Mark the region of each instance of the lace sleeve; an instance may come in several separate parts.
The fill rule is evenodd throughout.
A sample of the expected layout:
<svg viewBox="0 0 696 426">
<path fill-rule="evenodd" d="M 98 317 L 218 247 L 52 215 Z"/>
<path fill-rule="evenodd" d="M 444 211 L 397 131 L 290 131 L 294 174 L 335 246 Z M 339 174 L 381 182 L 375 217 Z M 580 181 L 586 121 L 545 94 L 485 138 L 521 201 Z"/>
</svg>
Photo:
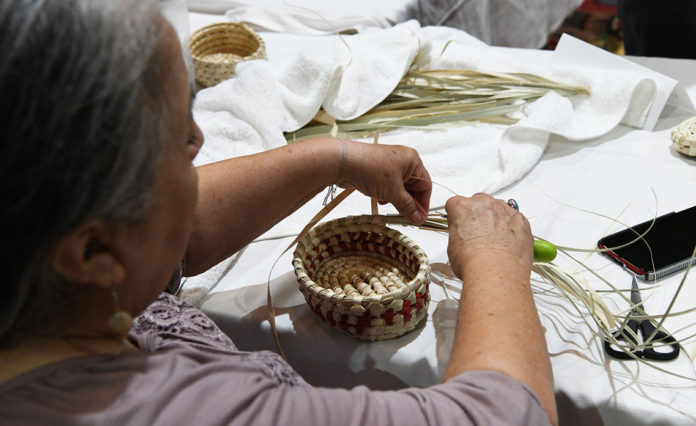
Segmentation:
<svg viewBox="0 0 696 426">
<path fill-rule="evenodd" d="M 139 348 L 147 350 L 155 350 L 171 339 L 190 341 L 224 349 L 236 350 L 235 346 L 229 337 L 222 332 L 213 321 L 197 308 L 166 293 L 162 293 L 156 300 L 134 319 L 130 332 L 133 339 L 138 342 Z M 153 335 L 159 338 L 155 339 Z"/>
</svg>

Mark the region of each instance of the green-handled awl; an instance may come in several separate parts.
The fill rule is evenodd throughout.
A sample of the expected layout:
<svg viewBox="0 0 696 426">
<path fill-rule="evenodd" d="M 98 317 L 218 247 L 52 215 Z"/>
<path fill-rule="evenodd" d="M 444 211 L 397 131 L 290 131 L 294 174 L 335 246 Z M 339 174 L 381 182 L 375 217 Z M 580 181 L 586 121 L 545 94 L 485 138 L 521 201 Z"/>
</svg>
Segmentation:
<svg viewBox="0 0 696 426">
<path fill-rule="evenodd" d="M 555 245 L 545 240 L 535 239 L 533 243 L 533 251 L 534 261 L 539 262 L 551 262 L 556 258 L 557 254 L 557 249 Z M 519 211 L 519 205 L 515 199 L 510 199 L 506 202 L 509 206 Z"/>
<path fill-rule="evenodd" d="M 557 254 L 557 249 L 555 245 L 545 240 L 535 239 L 533 243 L 533 249 L 534 261 L 539 262 L 551 262 L 556 258 Z"/>
<path fill-rule="evenodd" d="M 556 258 L 557 254 L 557 249 L 555 245 L 545 240 L 535 239 L 533 243 L 533 251 L 534 261 L 539 262 L 551 262 Z M 519 205 L 515 199 L 510 199 L 506 202 L 509 206 L 519 211 Z"/>
</svg>

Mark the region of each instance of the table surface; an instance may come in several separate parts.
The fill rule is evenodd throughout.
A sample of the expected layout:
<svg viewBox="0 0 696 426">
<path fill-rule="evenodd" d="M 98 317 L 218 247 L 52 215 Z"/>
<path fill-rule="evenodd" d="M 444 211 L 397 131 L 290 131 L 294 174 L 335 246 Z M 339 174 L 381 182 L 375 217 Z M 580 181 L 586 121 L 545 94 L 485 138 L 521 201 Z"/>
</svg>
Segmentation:
<svg viewBox="0 0 696 426">
<path fill-rule="evenodd" d="M 446 286 L 450 297 L 457 297 L 457 282 L 447 277 L 446 236 L 406 227 L 398 227 L 425 250 L 434 268 L 428 317 L 414 331 L 398 339 L 382 342 L 363 342 L 333 330 L 310 310 L 297 288 L 291 264 L 291 252 L 282 253 L 293 238 L 265 239 L 252 243 L 235 256 L 223 278 L 203 302 L 202 307 L 239 346 L 246 350 L 275 349 L 266 317 L 266 286 L 269 276 L 281 344 L 291 365 L 313 385 L 350 387 L 363 384 L 375 389 L 392 389 L 410 386 L 427 386 L 439 382 L 447 361 L 457 304 L 442 291 Z M 579 248 L 594 248 L 597 240 L 610 230 L 618 229 L 607 216 L 631 224 L 694 205 L 693 184 L 696 180 L 696 160 L 681 155 L 671 149 L 670 130 L 680 122 L 696 114 L 689 101 L 696 103 L 696 61 L 655 58 L 630 58 L 635 61 L 680 81 L 653 132 L 620 126 L 601 138 L 579 142 L 553 137 L 540 161 L 523 179 L 495 195 L 500 198 L 515 198 L 530 221 L 534 234 L 560 245 Z M 607 360 L 586 310 L 578 309 L 550 285 L 534 279 L 535 299 L 544 328 L 554 372 L 559 413 L 563 424 L 693 424 L 696 420 L 696 373 L 685 351 L 677 360 L 652 366 L 631 361 Z M 600 254 L 575 254 L 586 266 L 582 267 L 563 256 L 555 262 L 568 271 L 575 271 L 591 287 L 600 291 L 608 287 L 599 277 L 619 288 L 630 289 L 630 275 Z M 641 287 L 647 313 L 664 313 L 684 274 L 678 274 Z M 682 340 L 696 333 L 696 311 L 668 319 L 664 326 Z M 696 296 L 696 274 L 688 276 L 672 312 L 692 310 Z M 551 57 L 547 51 L 499 48 L 507 53 L 543 63 Z M 283 49 L 281 34 L 264 35 L 270 60 Z M 602 295 L 614 310 L 626 309 L 613 294 Z M 696 350 L 692 337 L 684 349 L 692 356 Z M 321 196 L 311 201 L 320 209 Z"/>
</svg>

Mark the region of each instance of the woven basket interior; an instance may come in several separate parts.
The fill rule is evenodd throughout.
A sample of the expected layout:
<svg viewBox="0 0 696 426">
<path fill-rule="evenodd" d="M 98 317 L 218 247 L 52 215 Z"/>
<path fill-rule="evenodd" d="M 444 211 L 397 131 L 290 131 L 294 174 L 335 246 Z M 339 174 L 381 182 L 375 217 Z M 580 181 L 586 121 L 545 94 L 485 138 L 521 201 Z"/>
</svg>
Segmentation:
<svg viewBox="0 0 696 426">
<path fill-rule="evenodd" d="M 327 238 L 321 242 L 323 254 L 309 255 L 306 259 L 305 267 L 310 278 L 319 285 L 337 294 L 344 294 L 348 297 L 382 295 L 401 289 L 416 276 L 419 267 L 418 260 L 405 246 L 385 235 L 369 232 L 361 232 L 352 235 L 348 233 Z"/>
<path fill-rule="evenodd" d="M 335 294 L 345 294 L 349 296 L 367 296 L 375 294 L 385 294 L 406 286 L 406 282 L 410 281 L 407 271 L 400 265 L 389 258 L 375 254 L 370 255 L 346 253 L 332 257 L 321 263 L 314 274 L 314 281 L 326 289 L 330 288 Z"/>
</svg>

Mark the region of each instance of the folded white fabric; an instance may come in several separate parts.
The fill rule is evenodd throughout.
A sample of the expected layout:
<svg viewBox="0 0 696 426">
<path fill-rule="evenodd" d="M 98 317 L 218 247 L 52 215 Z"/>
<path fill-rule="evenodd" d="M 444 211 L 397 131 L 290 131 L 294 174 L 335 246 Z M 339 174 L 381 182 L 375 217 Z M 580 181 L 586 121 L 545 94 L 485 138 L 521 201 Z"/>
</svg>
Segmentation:
<svg viewBox="0 0 696 426">
<path fill-rule="evenodd" d="M 552 92 L 525 108 L 518 123 L 512 126 L 464 123 L 437 129 L 403 129 L 380 135 L 380 143 L 409 145 L 419 151 L 434 180 L 461 194 L 483 191 L 492 193 L 514 182 L 531 169 L 543 152 L 551 133 L 573 140 L 584 140 L 600 136 L 618 125 L 629 108 L 641 111 L 650 107 L 655 84 L 639 74 L 600 71 L 575 67 L 551 66 L 540 68 L 504 56 L 464 32 L 444 27 L 420 27 L 414 20 L 386 29 L 373 29 L 351 37 L 319 37 L 302 39 L 308 44 L 301 53 L 284 59 L 243 63 L 238 66 L 236 77 L 199 93 L 194 110 L 195 115 L 207 139 L 197 164 L 269 149 L 285 144 L 283 133 L 301 128 L 322 107 L 333 117 L 343 120 L 358 116 L 377 104 L 394 89 L 402 75 L 411 65 L 423 69 L 459 68 L 493 72 L 528 72 L 566 83 L 588 87 L 593 95 L 569 99 Z M 451 194 L 445 191 L 434 191 L 432 205 L 440 207 Z M 634 96 L 637 87 L 644 88 L 640 96 Z"/>
<path fill-rule="evenodd" d="M 344 32 L 353 30 L 359 32 L 366 28 L 373 27 L 387 28 L 391 26 L 390 22 L 383 17 L 370 14 L 333 14 L 331 9 L 321 9 L 317 10 L 295 6 L 284 5 L 276 5 L 271 8 L 267 6 L 237 2 L 238 3 L 224 14 L 232 21 L 245 23 L 252 28 L 261 31 L 270 31 L 296 34 L 317 35 L 324 35 Z"/>
<path fill-rule="evenodd" d="M 295 130 L 307 124 L 321 107 L 338 119 L 350 119 L 358 116 L 376 105 L 394 89 L 418 52 L 418 25 L 414 20 L 386 30 L 370 29 L 358 36 L 340 38 L 334 37 L 302 38 L 308 45 L 287 60 L 269 61 L 252 61 L 240 63 L 236 69 L 236 77 L 199 92 L 196 99 L 194 110 L 195 117 L 206 138 L 206 142 L 197 160 L 198 165 L 221 159 L 262 151 L 285 144 L 284 132 Z"/>
<path fill-rule="evenodd" d="M 580 142 L 603 135 L 619 124 L 631 106 L 633 120 L 651 107 L 656 85 L 643 75 L 626 72 L 609 72 L 555 65 L 541 68 L 505 56 L 463 32 L 445 27 L 420 27 L 414 20 L 386 29 L 374 29 L 349 37 L 304 37 L 302 53 L 266 60 L 238 64 L 235 78 L 199 92 L 193 113 L 207 140 L 195 163 L 202 164 L 285 145 L 284 133 L 304 126 L 321 107 L 337 119 L 350 119 L 360 115 L 378 103 L 394 89 L 404 72 L 412 66 L 423 69 L 459 68 L 493 72 L 528 72 L 565 83 L 588 87 L 592 95 L 569 99 L 552 92 L 524 108 L 517 124 L 510 126 L 469 123 L 457 123 L 446 128 L 400 129 L 380 135 L 379 143 L 408 145 L 418 150 L 434 181 L 463 196 L 478 192 L 494 193 L 518 180 L 534 166 L 541 156 L 552 133 Z M 321 207 L 315 199 L 269 231 L 266 236 L 297 233 Z M 369 213 L 369 199 L 359 194 L 352 194 L 330 217 Z M 452 193 L 435 186 L 430 207 L 442 206 Z"/>
<path fill-rule="evenodd" d="M 254 30 L 280 32 L 289 34 L 324 35 L 352 31 L 360 32 L 366 28 L 373 27 L 387 28 L 398 22 L 405 21 L 411 17 L 413 13 L 408 13 L 408 2 L 404 0 L 382 0 L 378 3 L 371 0 L 352 0 L 351 2 L 318 0 L 301 0 L 289 1 L 267 0 L 186 0 L 190 11 L 207 13 L 224 14 L 232 21 L 246 24 Z"/>
</svg>

